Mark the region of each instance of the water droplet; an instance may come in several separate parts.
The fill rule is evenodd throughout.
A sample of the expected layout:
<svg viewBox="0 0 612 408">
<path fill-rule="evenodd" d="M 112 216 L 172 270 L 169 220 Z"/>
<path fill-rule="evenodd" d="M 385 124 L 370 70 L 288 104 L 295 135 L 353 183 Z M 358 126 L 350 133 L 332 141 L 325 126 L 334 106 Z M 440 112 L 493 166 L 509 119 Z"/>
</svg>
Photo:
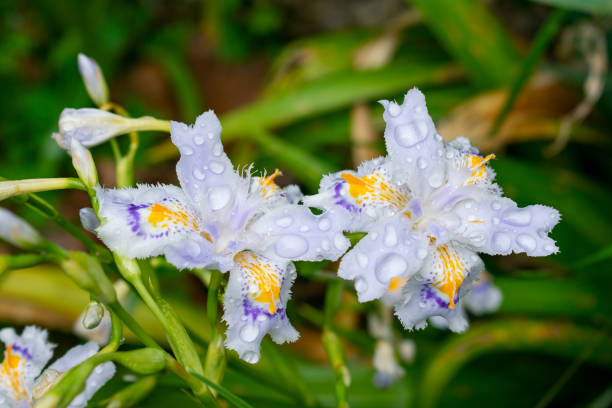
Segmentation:
<svg viewBox="0 0 612 408">
<path fill-rule="evenodd" d="M 214 137 L 214 133 L 210 132 L 207 134 L 208 139 L 213 139 Z"/>
<path fill-rule="evenodd" d="M 200 180 L 204 180 L 206 176 L 206 174 L 199 169 L 198 170 L 197 168 L 193 170 L 193 175 L 196 179 Z"/>
<path fill-rule="evenodd" d="M 557 248 L 553 245 L 549 244 L 547 244 L 544 248 L 545 251 L 551 253 L 555 251 L 556 249 Z"/>
<path fill-rule="evenodd" d="M 253 364 L 257 363 L 259 360 L 259 355 L 255 352 L 253 351 L 249 351 L 244 353 L 243 354 L 241 357 L 244 361 L 248 363 Z"/>
<path fill-rule="evenodd" d="M 281 257 L 286 258 L 295 258 L 305 254 L 308 249 L 308 242 L 302 237 L 298 235 L 292 234 L 289 234 L 282 236 L 276 241 L 275 248 L 276 253 Z"/>
<path fill-rule="evenodd" d="M 467 209 L 468 209 L 472 208 L 475 202 L 473 201 L 475 200 L 468 200 L 464 203 L 464 207 Z"/>
<path fill-rule="evenodd" d="M 409 147 L 413 146 L 423 140 L 424 136 L 420 132 L 414 124 L 405 124 L 397 127 L 395 131 L 395 138 L 398 144 L 404 147 Z"/>
<path fill-rule="evenodd" d="M 523 226 L 527 225 L 531 222 L 532 216 L 530 211 L 526 209 L 519 209 L 515 210 L 511 210 L 504 213 L 503 218 L 504 222 L 514 225 Z"/>
<path fill-rule="evenodd" d="M 386 256 L 379 262 L 375 270 L 375 274 L 377 278 L 381 283 L 386 284 L 393 278 L 402 275 L 406 270 L 408 266 L 407 262 L 403 257 L 398 254 L 393 253 Z"/>
<path fill-rule="evenodd" d="M 210 206 L 212 210 L 219 210 L 227 206 L 231 200 L 233 193 L 229 186 L 217 186 L 209 189 L 209 195 L 208 199 Z"/>
<path fill-rule="evenodd" d="M 195 242 L 193 241 L 187 241 L 186 246 L 187 244 L 187 253 L 192 257 L 196 257 L 200 254 L 201 250 L 200 246 Z"/>
<path fill-rule="evenodd" d="M 357 256 L 357 261 L 360 267 L 362 268 L 366 268 L 369 260 L 367 255 L 366 255 L 362 253 L 358 253 Z"/>
<path fill-rule="evenodd" d="M 204 143 L 204 137 L 201 135 L 199 134 L 194 137 L 194 141 L 196 145 L 200 145 Z"/>
<path fill-rule="evenodd" d="M 318 225 L 320 230 L 325 231 L 329 230 L 331 226 L 331 224 L 329 220 L 325 218 L 326 219 L 321 220 Z"/>
<path fill-rule="evenodd" d="M 325 239 L 321 242 L 322 249 L 326 251 L 328 251 L 330 249 L 330 245 L 329 240 Z"/>
<path fill-rule="evenodd" d="M 433 188 L 437 188 L 441 186 L 444 180 L 444 175 L 442 171 L 435 171 L 428 179 L 429 185 Z"/>
<path fill-rule="evenodd" d="M 193 150 L 190 146 L 186 145 L 182 146 L 181 146 L 179 150 L 181 151 L 181 154 L 188 156 L 193 154 Z"/>
<path fill-rule="evenodd" d="M 491 205 L 492 209 L 496 211 L 498 211 L 502 207 L 500 202 L 498 201 L 493 201 L 493 203 Z"/>
<path fill-rule="evenodd" d="M 451 159 L 455 156 L 454 155 L 452 151 L 448 151 L 446 154 L 446 158 L 450 160 Z"/>
<path fill-rule="evenodd" d="M 397 103 L 393 102 L 390 102 L 388 107 L 388 111 L 390 115 L 394 117 L 398 116 L 401 112 L 401 108 L 400 107 Z"/>
<path fill-rule="evenodd" d="M 437 151 L 437 155 L 440 157 L 441 157 L 445 154 L 444 153 L 442 149 L 438 149 Z"/>
<path fill-rule="evenodd" d="M 291 225 L 293 221 L 291 217 L 287 216 L 286 216 L 276 220 L 276 224 L 281 227 L 285 228 Z"/>
<path fill-rule="evenodd" d="M 427 257 L 428 251 L 424 248 L 419 248 L 417 251 L 417 257 L 422 260 L 423 259 L 424 259 Z"/>
<path fill-rule="evenodd" d="M 94 369 L 94 373 L 99 374 L 101 374 L 103 370 L 102 366 L 98 366 Z"/>
<path fill-rule="evenodd" d="M 341 251 L 345 250 L 347 247 L 347 241 L 343 234 L 339 233 L 335 235 L 334 240 L 334 244 L 337 249 Z"/>
<path fill-rule="evenodd" d="M 367 282 L 366 282 L 365 278 L 361 277 L 359 277 L 355 279 L 355 288 L 358 293 L 364 292 L 367 290 L 368 286 Z"/>
<path fill-rule="evenodd" d="M 266 317 L 268 316 L 264 314 L 260 314 L 257 316 L 257 320 L 260 321 L 266 321 L 268 317 Z"/>
<path fill-rule="evenodd" d="M 372 232 L 367 235 L 374 241 L 378 238 L 378 233 L 376 232 Z"/>
<path fill-rule="evenodd" d="M 520 234 L 517 238 L 516 240 L 519 245 L 524 249 L 527 251 L 532 251 L 536 249 L 537 244 L 535 239 L 531 236 L 527 234 Z"/>
<path fill-rule="evenodd" d="M 212 161 L 210 164 L 210 171 L 214 173 L 215 174 L 220 174 L 224 171 L 225 167 L 225 166 L 223 163 L 215 161 Z"/>
<path fill-rule="evenodd" d="M 213 155 L 217 157 L 220 156 L 223 151 L 223 147 L 222 147 L 221 143 L 216 143 L 213 148 L 212 151 Z"/>
<path fill-rule="evenodd" d="M 397 234 L 394 227 L 391 225 L 387 225 L 385 229 L 385 233 L 383 241 L 386 246 L 391 247 L 395 246 L 397 244 L 398 240 Z"/>
<path fill-rule="evenodd" d="M 258 336 L 259 335 L 259 331 L 258 327 L 254 324 L 247 324 L 240 330 L 240 334 L 239 334 L 241 339 L 246 342 L 251 342 L 255 340 Z"/>
<path fill-rule="evenodd" d="M 427 168 L 428 164 L 426 159 L 422 157 L 421 157 L 417 160 L 417 164 L 420 169 L 424 169 Z"/>
<path fill-rule="evenodd" d="M 306 232 L 310 230 L 310 229 L 307 225 L 303 225 L 300 227 L 300 231 L 302 232 Z"/>
<path fill-rule="evenodd" d="M 498 225 L 500 223 L 500 219 L 498 217 L 494 217 L 493 220 L 493 224 Z"/>
</svg>

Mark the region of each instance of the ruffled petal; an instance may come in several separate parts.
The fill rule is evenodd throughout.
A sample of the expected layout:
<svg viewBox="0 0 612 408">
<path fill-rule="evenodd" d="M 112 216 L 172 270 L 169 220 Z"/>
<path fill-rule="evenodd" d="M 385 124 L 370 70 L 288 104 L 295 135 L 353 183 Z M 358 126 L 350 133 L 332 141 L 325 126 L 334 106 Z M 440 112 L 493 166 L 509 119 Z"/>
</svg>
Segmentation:
<svg viewBox="0 0 612 408">
<path fill-rule="evenodd" d="M 377 220 L 387 218 L 399 213 L 405 213 L 410 217 L 410 211 L 407 207 L 410 197 L 408 190 L 401 182 L 394 182 L 390 159 L 385 158 L 377 158 L 361 164 L 357 172 L 346 170 L 325 176 L 322 180 L 318 194 L 304 198 L 305 205 L 328 210 L 334 208 L 341 207 L 351 213 L 351 222 L 348 227 L 348 231 L 368 231 Z"/>
<path fill-rule="evenodd" d="M 162 254 L 168 246 L 181 243 L 187 239 L 205 241 L 200 231 L 201 221 L 197 212 L 188 203 L 181 189 L 175 186 L 167 185 L 152 186 L 140 185 L 135 188 L 115 189 L 97 189 L 97 195 L 100 204 L 99 215 L 102 220 L 102 224 L 96 231 L 101 240 L 111 249 L 121 255 L 133 258 L 143 258 Z"/>
<path fill-rule="evenodd" d="M 478 316 L 495 312 L 499 307 L 503 299 L 502 291 L 493 284 L 491 279 L 486 275 L 480 280 L 474 283 L 472 288 L 462 300 L 462 302 L 468 311 Z"/>
<path fill-rule="evenodd" d="M 407 330 L 422 329 L 427 326 L 427 319 L 437 315 L 447 320 L 449 329 L 454 332 L 464 332 L 468 325 L 468 321 L 463 307 L 458 307 L 450 308 L 448 303 L 440 294 L 438 290 L 427 283 L 411 278 L 404 287 L 404 300 L 395 306 L 395 314 Z"/>
<path fill-rule="evenodd" d="M 382 297 L 390 286 L 394 278 L 405 278 L 420 270 L 424 260 L 428 255 L 428 243 L 425 237 L 412 233 L 411 224 L 398 216 L 377 224 L 359 243 L 344 256 L 339 266 L 338 275 L 346 280 L 354 280 L 355 287 L 360 302 L 365 302 Z"/>
<path fill-rule="evenodd" d="M 267 333 L 271 334 L 272 340 L 279 343 L 296 341 L 299 335 L 290 323 L 286 315 L 286 305 L 290 295 L 290 290 L 296 275 L 294 265 L 285 261 L 275 261 L 269 258 L 251 253 L 241 253 L 236 256 L 235 268 L 230 272 L 230 276 L 224 299 L 224 314 L 223 318 L 228 324 L 225 343 L 227 348 L 237 351 L 241 359 L 251 363 L 256 363 L 260 356 L 260 342 Z"/>
<path fill-rule="evenodd" d="M 224 152 L 220 139 L 221 124 L 212 110 L 200 115 L 193 126 L 177 122 L 171 122 L 171 140 L 179 149 L 181 156 L 176 168 L 179 181 L 185 193 L 202 214 L 207 217 L 212 216 L 217 212 L 228 208 L 235 199 L 236 187 L 241 180 L 239 176 L 234 170 L 231 162 Z"/>
<path fill-rule="evenodd" d="M 456 204 L 451 212 L 459 218 L 460 222 L 454 233 L 454 239 L 468 246 L 477 251 L 493 255 L 499 254 L 504 255 L 524 252 L 530 256 L 545 256 L 559 252 L 554 240 L 547 236 L 560 219 L 560 213 L 553 208 L 541 205 L 531 205 L 520 209 L 511 199 L 490 195 L 484 197 L 464 200 Z"/>
<path fill-rule="evenodd" d="M 445 181 L 447 172 L 446 163 L 446 147 L 441 136 L 437 133 L 433 121 L 428 113 L 424 96 L 418 89 L 414 88 L 406 94 L 402 105 L 387 101 L 381 101 L 385 109 L 383 115 L 386 125 L 384 136 L 388 153 L 397 169 L 402 171 L 406 181 L 414 196 L 422 198 L 431 191 L 440 187 Z"/>
<path fill-rule="evenodd" d="M 330 210 L 320 215 L 315 215 L 308 207 L 288 204 L 280 206 L 268 211 L 254 222 L 248 230 L 259 234 L 261 241 L 261 252 L 270 253 L 282 259 L 295 260 L 317 261 L 327 259 L 336 261 L 348 248 L 351 242 L 342 233 L 350 221 L 350 213 L 340 208 Z"/>
<path fill-rule="evenodd" d="M 17 335 L 14 329 L 8 328 L 0 330 L 0 340 L 5 344 L 4 358 L 0 368 L 0 394 L 4 400 L 2 404 L 18 406 L 24 405 L 29 406 L 32 388 L 35 380 L 52 356 L 55 345 L 47 341 L 48 331 L 32 326 L 28 326 L 23 331 L 21 335 Z"/>
<path fill-rule="evenodd" d="M 461 294 L 463 295 L 470 291 L 472 282 L 479 279 L 484 268 L 484 264 L 478 255 L 474 252 L 457 244 L 450 243 L 438 246 L 429 255 L 419 273 L 418 279 L 431 286 L 433 292 L 435 292 L 437 299 L 446 304 L 448 308 L 454 308 L 460 297 L 460 288 L 462 289 Z"/>
</svg>

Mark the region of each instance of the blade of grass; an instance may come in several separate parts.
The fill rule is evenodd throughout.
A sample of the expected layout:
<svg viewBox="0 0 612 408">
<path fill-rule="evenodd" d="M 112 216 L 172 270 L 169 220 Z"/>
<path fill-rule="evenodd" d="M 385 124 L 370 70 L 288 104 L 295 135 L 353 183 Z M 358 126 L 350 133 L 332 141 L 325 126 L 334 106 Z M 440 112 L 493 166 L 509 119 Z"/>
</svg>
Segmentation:
<svg viewBox="0 0 612 408">
<path fill-rule="evenodd" d="M 239 408 L 254 408 L 249 404 L 240 398 L 224 387 L 214 382 L 203 376 L 189 370 L 189 374 L 196 378 L 208 386 L 214 389 L 230 403 L 235 406 Z"/>
<path fill-rule="evenodd" d="M 612 14 L 612 3 L 608 0 L 590 0 L 586 1 L 582 0 L 532 0 L 530 1 L 567 9 L 593 13 L 598 14 Z"/>
<path fill-rule="evenodd" d="M 520 68 L 520 72 L 515 81 L 512 83 L 509 94 L 501 110 L 495 119 L 491 128 L 490 137 L 492 137 L 497 133 L 513 106 L 520 92 L 535 69 L 540 58 L 560 28 L 567 15 L 567 11 L 560 9 L 555 9 L 549 16 L 546 21 L 539 30 L 523 63 Z"/>
<path fill-rule="evenodd" d="M 477 0 L 465 0 L 461 1 L 451 0 L 409 0 L 413 5 L 422 13 L 429 27 L 440 42 L 462 65 L 476 84 L 485 87 L 505 85 L 518 72 L 519 54 L 510 36 L 496 18 L 492 15 L 483 1 Z"/>
</svg>

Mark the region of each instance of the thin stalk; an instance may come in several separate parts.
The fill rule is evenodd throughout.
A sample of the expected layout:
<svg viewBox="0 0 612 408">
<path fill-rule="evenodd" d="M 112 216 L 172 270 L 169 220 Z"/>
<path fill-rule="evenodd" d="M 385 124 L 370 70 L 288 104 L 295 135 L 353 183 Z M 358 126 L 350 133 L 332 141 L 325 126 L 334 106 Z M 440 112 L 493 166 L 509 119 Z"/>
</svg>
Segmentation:
<svg viewBox="0 0 612 408">
<path fill-rule="evenodd" d="M 109 342 L 105 347 L 100 350 L 100 353 L 106 353 L 113 352 L 117 350 L 121 344 L 123 335 L 122 323 L 117 314 L 113 311 L 109 310 L 111 321 L 111 336 Z"/>
<path fill-rule="evenodd" d="M 136 321 L 118 302 L 106 305 L 111 311 L 115 313 L 132 333 L 146 346 L 151 348 L 162 349 L 162 348 Z"/>
<path fill-rule="evenodd" d="M 87 191 L 87 187 L 78 178 L 42 178 L 40 179 L 34 179 L 14 180 L 0 181 L 0 201 L 13 196 L 36 192 L 57 190 L 66 189 L 75 189 Z"/>
<path fill-rule="evenodd" d="M 340 304 L 343 290 L 343 283 L 339 281 L 328 283 L 325 299 L 325 305 L 323 317 L 323 326 L 322 341 L 326 352 L 329 358 L 336 376 L 335 389 L 337 408 L 348 408 L 348 390 L 351 381 L 350 374 L 345 362 L 343 348 L 342 344 L 339 337 L 333 329 L 332 324 L 333 318 Z"/>
<path fill-rule="evenodd" d="M 219 290 L 222 280 L 222 276 L 221 272 L 217 270 L 212 270 L 208 289 L 207 304 L 207 314 L 211 330 L 211 339 L 208 346 L 205 358 L 204 367 L 204 376 L 219 384 L 223 378 L 227 362 L 225 352 L 223 335 L 217 330 L 218 302 Z M 215 390 L 211 390 L 214 394 Z"/>
<path fill-rule="evenodd" d="M 44 217 L 54 222 L 54 223 L 74 237 L 88 249 L 92 255 L 99 257 L 103 262 L 107 263 L 112 260 L 112 256 L 108 250 L 108 249 L 98 244 L 92 239 L 89 237 L 80 229 L 64 217 L 47 201 L 36 194 L 32 193 L 26 195 L 26 200 L 24 204 L 29 208 Z"/>
<path fill-rule="evenodd" d="M 0 255 L 0 274 L 7 271 L 14 269 L 26 268 L 37 265 L 41 263 L 48 262 L 52 262 L 57 260 L 57 256 L 52 254 L 18 254 L 16 255 Z"/>
</svg>

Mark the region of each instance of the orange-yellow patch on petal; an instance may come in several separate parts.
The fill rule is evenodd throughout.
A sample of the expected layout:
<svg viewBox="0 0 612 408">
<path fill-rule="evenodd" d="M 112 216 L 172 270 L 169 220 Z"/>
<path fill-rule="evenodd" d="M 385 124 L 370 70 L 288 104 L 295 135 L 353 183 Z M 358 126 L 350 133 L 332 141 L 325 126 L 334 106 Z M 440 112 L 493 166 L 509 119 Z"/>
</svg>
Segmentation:
<svg viewBox="0 0 612 408">
<path fill-rule="evenodd" d="M 449 300 L 449 308 L 454 308 L 455 306 L 454 300 L 460 287 L 465 275 L 465 270 L 466 266 L 455 249 L 446 245 L 441 245 L 436 250 L 436 263 L 440 266 L 442 274 L 441 278 L 437 281 L 433 283 L 438 290 L 448 296 Z"/>
<path fill-rule="evenodd" d="M 487 172 L 486 165 L 490 160 L 495 158 L 495 154 L 490 154 L 484 158 L 477 155 L 466 155 L 466 161 L 467 167 L 472 170 L 472 172 L 467 180 L 462 184 L 466 185 L 484 181 L 487 179 Z"/>
<path fill-rule="evenodd" d="M 408 278 L 407 278 L 396 277 L 392 278 L 389 284 L 388 291 L 391 292 L 395 292 L 401 289 L 403 285 L 408 279 Z"/>
<path fill-rule="evenodd" d="M 15 400 L 19 400 L 27 398 L 28 396 L 24 381 L 24 373 L 25 365 L 20 356 L 12 352 L 13 346 L 9 345 L 5 351 L 4 359 L 0 367 L 0 381 L 9 389 L 13 391 L 13 396 Z"/>
<path fill-rule="evenodd" d="M 174 225 L 181 224 L 186 227 L 190 227 L 194 229 L 198 229 L 196 219 L 183 208 L 177 205 L 172 205 L 176 208 L 171 209 L 164 205 L 155 202 L 150 208 L 150 212 L 147 221 L 154 227 L 167 228 L 170 223 Z"/>
<path fill-rule="evenodd" d="M 409 200 L 402 192 L 395 188 L 389 180 L 380 172 L 373 172 L 362 177 L 358 177 L 350 173 L 342 173 L 340 177 L 347 182 L 349 195 L 354 199 L 357 204 L 389 205 L 400 211 L 405 207 Z"/>
<path fill-rule="evenodd" d="M 245 273 L 249 286 L 249 296 L 255 301 L 269 305 L 268 309 L 271 314 L 275 314 L 278 308 L 277 306 L 280 301 L 280 288 L 281 282 L 279 269 L 274 265 L 252 254 L 246 253 L 239 253 L 234 259 Z"/>
</svg>

